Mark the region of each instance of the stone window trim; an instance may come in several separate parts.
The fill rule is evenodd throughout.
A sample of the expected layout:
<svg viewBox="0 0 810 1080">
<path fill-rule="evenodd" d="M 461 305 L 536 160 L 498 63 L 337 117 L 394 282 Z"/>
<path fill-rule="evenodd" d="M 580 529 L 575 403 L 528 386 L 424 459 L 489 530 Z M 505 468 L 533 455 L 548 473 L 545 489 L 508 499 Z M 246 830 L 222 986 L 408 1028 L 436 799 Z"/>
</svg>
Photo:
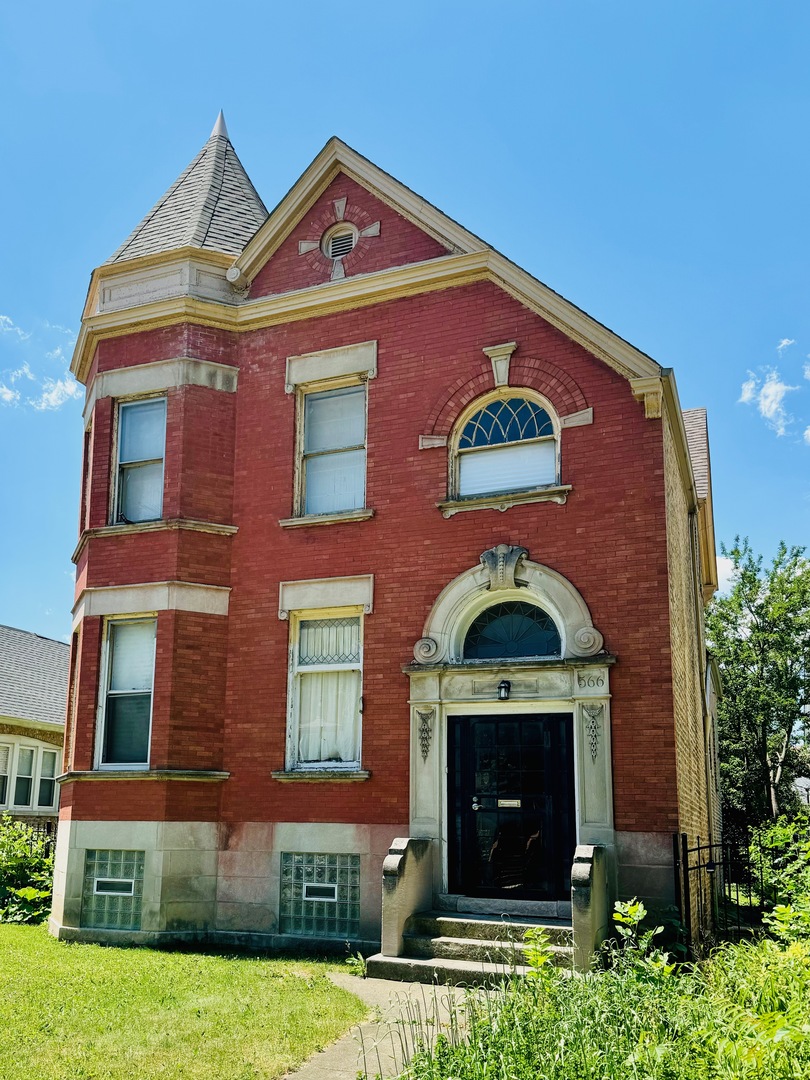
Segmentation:
<svg viewBox="0 0 810 1080">
<path fill-rule="evenodd" d="M 328 383 L 352 377 L 360 381 L 366 381 L 377 377 L 377 340 L 370 340 L 360 343 L 321 350 L 286 357 L 285 392 L 291 394 L 304 387 L 310 390 L 314 387 L 326 388 Z"/>
<path fill-rule="evenodd" d="M 144 774 L 150 770 L 151 741 L 154 695 L 155 660 L 157 636 L 157 611 L 133 615 L 113 615 L 105 617 L 103 625 L 99 688 L 94 755 L 94 768 L 101 774 L 110 775 L 120 772 Z M 126 762 L 105 760 L 105 748 L 111 716 L 111 700 L 117 693 L 110 688 L 113 675 L 113 635 L 117 627 L 140 625 L 146 628 L 150 623 L 153 628 L 154 637 L 150 685 L 148 690 L 133 691 L 129 696 L 149 696 L 148 722 L 146 736 L 146 760 Z"/>
<path fill-rule="evenodd" d="M 146 769 L 130 769 L 120 768 L 115 770 L 95 771 L 71 770 L 56 777 L 58 783 L 66 783 L 92 781 L 117 781 L 121 780 L 199 782 L 222 782 L 230 778 L 230 772 L 222 770 Z"/>
<path fill-rule="evenodd" d="M 336 577 L 282 581 L 279 585 L 279 606 L 278 617 L 282 620 L 288 619 L 291 612 L 299 613 L 328 609 L 343 610 L 358 607 L 365 616 L 373 612 L 374 580 L 373 574 L 346 577 Z"/>
<path fill-rule="evenodd" d="M 120 524 L 97 527 L 83 530 L 78 543 L 71 557 L 71 561 L 76 563 L 89 540 L 98 537 L 104 537 L 146 533 L 150 532 L 183 530 L 230 536 L 239 531 L 236 525 L 182 518 L 163 518 L 158 520 L 129 524 Z"/>
<path fill-rule="evenodd" d="M 73 609 L 73 630 L 87 617 L 105 616 L 114 617 L 137 617 L 145 612 L 154 615 L 160 611 L 179 610 L 221 616 L 228 615 L 230 587 L 205 585 L 199 583 L 176 581 L 165 581 L 116 586 L 91 587 L 83 589 Z"/>
<path fill-rule="evenodd" d="M 145 396 L 159 394 L 188 385 L 200 386 L 217 391 L 232 394 L 237 390 L 239 369 L 233 366 L 189 357 L 176 357 L 168 359 L 111 370 L 98 373 L 88 389 L 87 399 L 83 413 L 85 422 L 89 423 L 96 402 L 103 398 L 111 397 L 120 400 L 132 400 Z"/>
<path fill-rule="evenodd" d="M 459 413 L 448 441 L 448 494 L 446 499 L 436 504 L 445 518 L 460 512 L 479 509 L 496 509 L 504 511 L 515 505 L 544 501 L 552 501 L 559 504 L 565 503 L 572 486 L 561 484 L 560 436 L 562 425 L 556 409 L 547 398 L 532 388 L 504 384 L 472 401 Z M 503 445 L 530 445 L 536 442 L 554 444 L 554 482 L 514 490 L 461 494 L 461 458 L 463 453 L 472 454 L 485 450 L 485 446 L 461 451 L 460 444 L 469 420 L 493 403 L 506 402 L 511 399 L 523 399 L 545 412 L 552 426 L 552 433 L 537 439 L 530 439 L 524 444 L 522 440 Z"/>
<path fill-rule="evenodd" d="M 287 783 L 292 782 L 302 783 L 363 782 L 371 779 L 372 771 L 361 769 L 313 769 L 309 770 L 301 768 L 290 770 L 276 770 L 271 772 L 271 778 L 278 781 Z"/>
</svg>

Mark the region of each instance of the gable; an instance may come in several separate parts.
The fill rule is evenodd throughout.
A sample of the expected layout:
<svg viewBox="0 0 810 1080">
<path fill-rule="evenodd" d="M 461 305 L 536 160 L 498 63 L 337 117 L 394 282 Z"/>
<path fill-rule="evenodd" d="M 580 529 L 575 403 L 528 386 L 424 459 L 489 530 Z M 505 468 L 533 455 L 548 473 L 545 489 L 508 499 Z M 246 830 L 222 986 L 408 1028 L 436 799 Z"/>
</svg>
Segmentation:
<svg viewBox="0 0 810 1080">
<path fill-rule="evenodd" d="M 339 172 L 322 194 L 304 214 L 291 232 L 256 275 L 250 290 L 250 299 L 307 288 L 334 280 L 425 261 L 447 255 L 450 250 L 408 220 L 343 172 Z M 321 239 L 326 230 L 342 220 L 355 227 L 358 233 L 356 245 L 341 261 L 336 273 L 335 261 L 326 257 L 321 250 Z"/>
</svg>

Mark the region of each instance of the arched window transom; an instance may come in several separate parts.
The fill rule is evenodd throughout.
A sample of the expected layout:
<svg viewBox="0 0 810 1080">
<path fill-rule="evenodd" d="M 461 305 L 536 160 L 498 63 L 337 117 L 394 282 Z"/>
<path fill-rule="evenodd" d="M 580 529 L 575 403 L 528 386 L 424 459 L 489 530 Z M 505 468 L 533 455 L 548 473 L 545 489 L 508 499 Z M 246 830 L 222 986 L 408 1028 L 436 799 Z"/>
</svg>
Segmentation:
<svg viewBox="0 0 810 1080">
<path fill-rule="evenodd" d="M 561 652 L 561 639 L 553 619 L 542 609 L 534 605 L 520 601 L 510 601 L 496 604 L 482 611 L 474 620 L 465 637 L 463 653 L 465 659 L 491 660 L 523 658 L 546 656 L 559 656 Z"/>
<path fill-rule="evenodd" d="M 461 430 L 458 442 L 458 494 L 462 497 L 520 490 L 555 484 L 557 480 L 557 442 L 554 424 L 548 411 L 530 398 L 514 396 L 508 398 L 500 397 L 490 400 L 468 417 Z"/>
</svg>

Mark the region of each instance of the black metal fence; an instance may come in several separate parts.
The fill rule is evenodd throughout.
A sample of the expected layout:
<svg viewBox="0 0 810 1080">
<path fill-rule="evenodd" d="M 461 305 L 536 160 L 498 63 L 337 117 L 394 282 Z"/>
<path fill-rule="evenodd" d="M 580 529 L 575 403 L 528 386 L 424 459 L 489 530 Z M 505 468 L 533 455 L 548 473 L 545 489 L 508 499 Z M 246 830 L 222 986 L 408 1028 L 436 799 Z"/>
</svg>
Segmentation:
<svg viewBox="0 0 810 1080">
<path fill-rule="evenodd" d="M 684 926 L 687 945 L 696 953 L 719 940 L 737 940 L 755 933 L 763 924 L 763 914 L 776 904 L 791 902 L 790 875 L 785 873 L 787 862 L 795 856 L 797 843 L 810 841 L 810 827 L 804 826 L 783 842 L 774 842 L 765 837 L 764 830 L 751 829 L 744 838 L 702 842 L 699 836 L 691 847 L 686 833 L 673 834 L 673 847 L 676 895 L 680 922 Z"/>
<path fill-rule="evenodd" d="M 54 853 L 56 841 L 56 834 L 57 826 L 53 821 L 45 820 L 47 821 L 28 822 L 28 826 L 32 832 L 32 842 L 36 840 L 45 840 L 45 853 L 49 856 Z"/>
</svg>

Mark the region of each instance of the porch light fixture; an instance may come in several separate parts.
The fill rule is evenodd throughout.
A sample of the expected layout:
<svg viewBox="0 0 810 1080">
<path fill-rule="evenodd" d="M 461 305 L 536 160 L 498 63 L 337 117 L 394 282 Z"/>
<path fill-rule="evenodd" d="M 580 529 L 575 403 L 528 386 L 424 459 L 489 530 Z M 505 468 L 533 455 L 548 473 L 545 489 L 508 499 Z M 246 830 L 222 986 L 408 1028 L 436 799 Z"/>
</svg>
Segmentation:
<svg viewBox="0 0 810 1080">
<path fill-rule="evenodd" d="M 510 695 L 511 687 L 511 681 L 503 679 L 499 684 L 497 688 L 499 700 L 508 700 Z"/>
</svg>

